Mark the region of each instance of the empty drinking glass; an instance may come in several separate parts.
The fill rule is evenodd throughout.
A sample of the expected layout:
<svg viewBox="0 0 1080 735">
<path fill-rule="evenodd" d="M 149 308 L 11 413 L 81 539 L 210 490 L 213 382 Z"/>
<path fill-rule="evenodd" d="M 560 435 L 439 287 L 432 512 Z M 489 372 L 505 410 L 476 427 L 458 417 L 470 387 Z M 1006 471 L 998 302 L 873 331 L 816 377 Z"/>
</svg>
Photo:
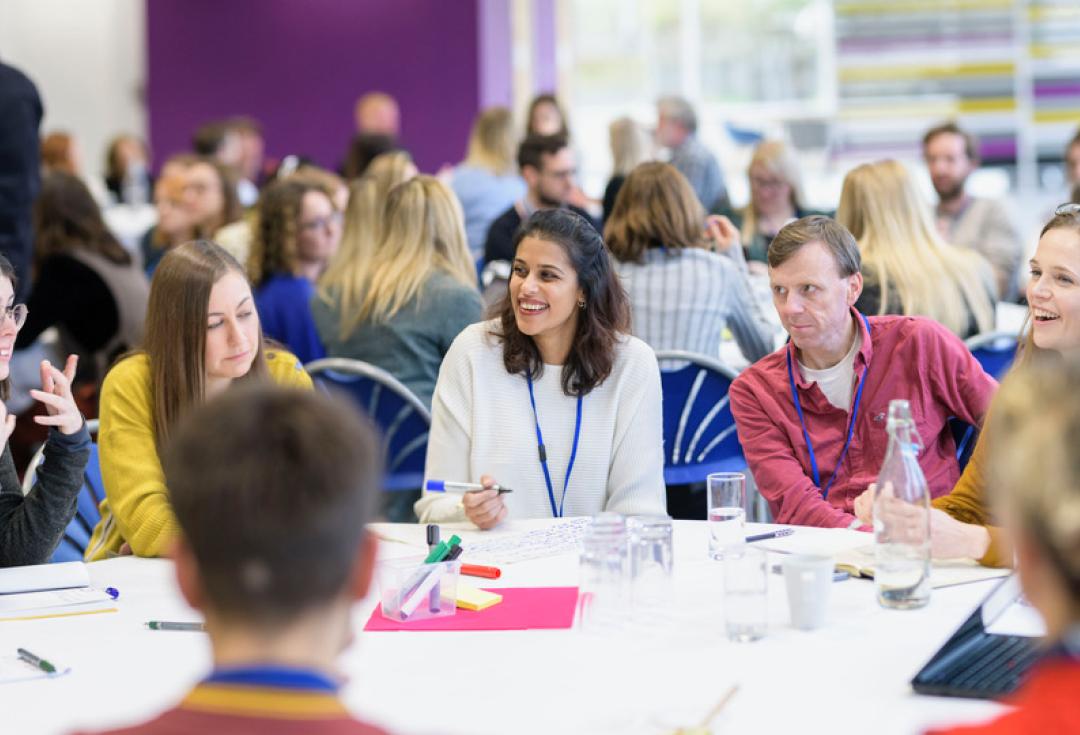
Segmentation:
<svg viewBox="0 0 1080 735">
<path fill-rule="evenodd" d="M 742 547 L 745 543 L 745 496 L 746 478 L 744 473 L 734 472 L 726 472 L 707 475 L 707 502 L 710 558 L 723 560 L 727 547 Z"/>
<path fill-rule="evenodd" d="M 583 630 L 595 632 L 607 632 L 621 627 L 629 615 L 628 537 L 624 518 L 620 514 L 603 512 L 595 516 L 584 538 L 580 562 L 580 578 L 578 608 L 578 626 Z"/>
<path fill-rule="evenodd" d="M 744 544 L 740 547 L 728 547 L 725 551 L 723 560 L 724 572 L 724 603 L 727 636 L 731 641 L 748 642 L 760 639 L 766 634 L 768 615 L 767 601 L 768 575 L 765 552 Z"/>
<path fill-rule="evenodd" d="M 670 597 L 673 561 L 672 520 L 666 516 L 636 516 L 628 519 L 631 592 L 636 618 L 647 622 L 659 617 Z"/>
</svg>

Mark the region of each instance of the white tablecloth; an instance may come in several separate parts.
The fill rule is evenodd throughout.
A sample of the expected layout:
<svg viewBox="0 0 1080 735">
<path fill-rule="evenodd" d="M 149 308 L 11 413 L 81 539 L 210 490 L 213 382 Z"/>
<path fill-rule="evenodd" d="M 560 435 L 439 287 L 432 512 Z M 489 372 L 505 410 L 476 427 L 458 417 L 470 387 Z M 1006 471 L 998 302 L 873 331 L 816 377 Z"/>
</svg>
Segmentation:
<svg viewBox="0 0 1080 735">
<path fill-rule="evenodd" d="M 349 681 L 342 694 L 352 711 L 400 733 L 665 733 L 680 724 L 695 724 L 733 683 L 741 688 L 715 726 L 716 733 L 916 733 L 927 725 L 977 720 L 1001 710 L 993 703 L 925 697 L 913 694 L 907 682 L 992 587 L 989 582 L 935 590 L 929 607 L 915 611 L 886 611 L 876 604 L 872 582 L 852 580 L 834 584 L 827 626 L 812 633 L 790 628 L 781 577 L 770 577 L 770 624 L 767 638 L 751 644 L 730 644 L 723 633 L 722 563 L 707 561 L 705 522 L 678 521 L 675 534 L 676 586 L 671 613 L 664 621 L 606 637 L 593 637 L 574 630 L 460 633 L 359 633 L 374 604 L 374 595 L 356 607 L 357 641 L 339 662 Z M 61 678 L 0 685 L 0 732 L 24 735 L 116 726 L 144 719 L 171 705 L 210 668 L 209 642 L 204 634 L 152 632 L 143 627 L 144 621 L 198 619 L 179 598 L 169 561 L 122 558 L 89 565 L 94 585 L 120 588 L 120 612 L 54 620 L 0 623 L 0 649 L 24 647 L 73 671 Z M 504 566 L 501 580 L 468 580 L 490 587 L 577 584 L 577 558 L 572 554 Z M 759 544 L 792 550 L 865 544 L 870 537 L 856 532 L 801 528 L 789 538 Z M 382 543 L 380 554 L 395 555 L 418 553 L 403 543 Z M 395 527 L 396 535 L 422 543 L 422 527 Z M 528 529 L 548 522 L 513 523 L 506 532 Z"/>
</svg>

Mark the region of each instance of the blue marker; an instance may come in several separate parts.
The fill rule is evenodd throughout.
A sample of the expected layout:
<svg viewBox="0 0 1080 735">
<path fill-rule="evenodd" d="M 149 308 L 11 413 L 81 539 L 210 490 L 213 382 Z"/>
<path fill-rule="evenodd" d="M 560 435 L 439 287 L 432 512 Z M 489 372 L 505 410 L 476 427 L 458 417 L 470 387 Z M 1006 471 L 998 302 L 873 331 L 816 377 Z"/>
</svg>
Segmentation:
<svg viewBox="0 0 1080 735">
<path fill-rule="evenodd" d="M 499 494 L 512 493 L 512 489 L 495 484 L 490 488 L 486 488 L 480 484 L 474 483 L 454 482 L 438 480 L 428 480 L 425 487 L 430 492 L 464 493 L 475 492 L 479 492 L 488 489 L 495 489 Z"/>
</svg>

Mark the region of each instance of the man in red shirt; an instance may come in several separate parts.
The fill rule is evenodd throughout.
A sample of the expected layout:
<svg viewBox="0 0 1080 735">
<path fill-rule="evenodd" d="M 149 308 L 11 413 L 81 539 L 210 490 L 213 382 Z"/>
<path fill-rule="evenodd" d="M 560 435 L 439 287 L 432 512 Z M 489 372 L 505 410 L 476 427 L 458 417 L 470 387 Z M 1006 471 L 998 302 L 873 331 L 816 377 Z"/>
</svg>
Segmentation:
<svg viewBox="0 0 1080 735">
<path fill-rule="evenodd" d="M 955 443 L 948 425 L 950 416 L 980 426 L 996 386 L 959 339 L 932 319 L 903 316 L 864 316 L 853 308 L 863 286 L 858 246 L 850 233 L 829 217 L 809 216 L 786 225 L 768 248 L 770 284 L 776 309 L 791 339 L 787 345 L 746 369 L 730 387 L 731 408 L 749 467 L 777 522 L 828 527 L 861 527 L 853 512 L 854 499 L 876 479 L 888 445 L 886 423 L 889 401 L 907 398 L 924 447 L 918 458 L 934 498 L 950 491 L 959 477 Z"/>
<path fill-rule="evenodd" d="M 383 730 L 352 718 L 338 698 L 335 657 L 351 642 L 350 617 L 353 602 L 365 595 L 371 579 L 377 540 L 364 529 L 373 514 L 379 475 L 377 441 L 353 409 L 316 392 L 291 390 L 257 383 L 234 389 L 190 414 L 171 435 L 162 461 L 181 534 L 174 552 L 177 581 L 184 598 L 203 613 L 213 652 L 214 670 L 174 708 L 143 724 L 111 731 L 109 735 L 178 735 L 182 733 L 228 733 L 240 735 L 385 735 Z"/>
</svg>

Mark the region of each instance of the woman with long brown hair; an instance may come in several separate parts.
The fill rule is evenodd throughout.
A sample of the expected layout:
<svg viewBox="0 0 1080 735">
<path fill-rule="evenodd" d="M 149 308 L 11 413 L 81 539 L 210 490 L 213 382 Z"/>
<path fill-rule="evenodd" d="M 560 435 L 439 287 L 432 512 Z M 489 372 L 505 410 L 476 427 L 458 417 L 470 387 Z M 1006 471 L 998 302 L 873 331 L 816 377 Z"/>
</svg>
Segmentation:
<svg viewBox="0 0 1080 735">
<path fill-rule="evenodd" d="M 592 515 L 602 510 L 631 514 L 665 513 L 659 368 L 651 348 L 629 334 L 629 305 L 601 237 L 584 217 L 563 209 L 537 211 L 521 226 L 514 240 L 515 255 L 508 289 L 494 319 L 469 326 L 456 338 L 442 365 L 435 390 L 425 476 L 430 480 L 478 482 L 486 488 L 460 498 L 429 491 L 416 504 L 417 515 L 424 521 L 468 520 L 481 528 L 491 528 L 507 517 L 532 518 Z M 495 484 L 516 489 L 512 494 L 500 493 Z"/>
<path fill-rule="evenodd" d="M 100 464 L 107 495 L 101 506 L 102 517 L 87 548 L 86 558 L 93 561 L 127 549 L 140 556 L 159 556 L 166 551 L 177 530 L 158 453 L 180 418 L 195 406 L 228 389 L 235 381 L 272 380 L 283 385 L 311 387 L 311 381 L 293 354 L 265 346 L 250 287 L 240 264 L 219 246 L 209 241 L 194 241 L 173 249 L 162 259 L 151 284 L 143 348 L 120 361 L 106 376 L 100 400 Z"/>
<path fill-rule="evenodd" d="M 138 346 L 141 340 L 149 289 L 146 277 L 130 255 L 108 229 L 90 192 L 82 181 L 73 175 L 57 171 L 45 174 L 34 210 L 35 239 L 33 284 L 27 320 L 16 341 L 16 349 L 21 349 L 33 343 L 44 330 L 57 325 L 64 350 L 80 356 L 80 379 L 92 383 L 100 382 L 113 358 Z"/>
</svg>

